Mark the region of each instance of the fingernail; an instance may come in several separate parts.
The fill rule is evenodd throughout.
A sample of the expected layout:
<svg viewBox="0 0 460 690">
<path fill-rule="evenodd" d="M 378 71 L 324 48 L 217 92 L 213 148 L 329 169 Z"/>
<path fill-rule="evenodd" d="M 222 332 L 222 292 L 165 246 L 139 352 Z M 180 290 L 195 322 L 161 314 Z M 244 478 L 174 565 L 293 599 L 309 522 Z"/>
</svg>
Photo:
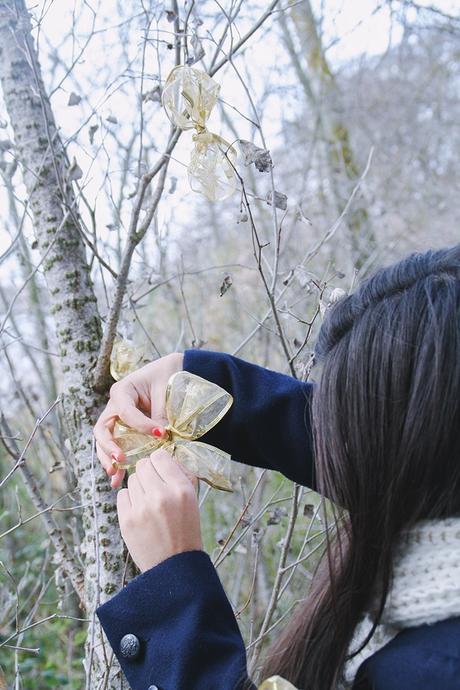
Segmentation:
<svg viewBox="0 0 460 690">
<path fill-rule="evenodd" d="M 157 437 L 161 437 L 163 436 L 163 432 L 160 428 L 157 427 L 153 428 L 151 434 Z"/>
</svg>

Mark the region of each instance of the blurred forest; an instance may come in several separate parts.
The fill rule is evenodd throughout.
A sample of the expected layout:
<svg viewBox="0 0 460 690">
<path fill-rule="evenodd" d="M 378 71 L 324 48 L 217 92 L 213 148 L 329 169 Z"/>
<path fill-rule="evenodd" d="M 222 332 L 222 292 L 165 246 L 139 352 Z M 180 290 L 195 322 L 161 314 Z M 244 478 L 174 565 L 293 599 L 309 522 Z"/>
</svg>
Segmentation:
<svg viewBox="0 0 460 690">
<path fill-rule="evenodd" d="M 128 687 L 94 616 L 94 609 L 136 573 L 122 549 L 115 509 L 116 495 L 95 457 L 91 431 L 112 384 L 108 365 L 115 338 L 122 337 L 143 348 L 145 361 L 190 347 L 225 351 L 305 380 L 310 376 L 315 335 L 328 305 L 377 267 L 413 251 L 459 242 L 460 60 L 460 16 L 455 2 L 395 0 L 249 1 L 175 0 L 104 3 L 100 0 L 0 0 L 0 425 L 0 688 L 118 689 Z M 255 678 L 264 648 L 306 593 L 316 559 L 324 544 L 324 509 L 317 495 L 275 473 L 233 464 L 234 493 L 224 495 L 203 486 L 200 495 L 204 542 L 217 567 L 247 644 L 249 669 Z M 236 149 L 237 190 L 223 201 L 211 201 L 190 188 L 187 169 L 194 144 L 191 131 L 181 132 L 169 122 L 160 99 L 169 70 L 184 63 L 209 73 L 222 87 L 208 126 Z"/>
</svg>

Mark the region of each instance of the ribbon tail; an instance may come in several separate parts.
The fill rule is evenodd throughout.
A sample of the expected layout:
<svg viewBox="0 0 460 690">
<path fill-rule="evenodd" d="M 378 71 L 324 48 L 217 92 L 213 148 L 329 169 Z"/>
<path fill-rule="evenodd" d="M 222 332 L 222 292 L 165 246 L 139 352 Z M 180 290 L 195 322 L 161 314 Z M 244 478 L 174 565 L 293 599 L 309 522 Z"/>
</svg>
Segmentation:
<svg viewBox="0 0 460 690">
<path fill-rule="evenodd" d="M 227 453 L 208 444 L 196 441 L 191 442 L 180 440 L 173 442 L 174 448 L 174 457 L 198 478 L 210 485 L 212 487 L 224 491 L 233 492 L 233 488 L 230 480 L 231 456 Z"/>
</svg>

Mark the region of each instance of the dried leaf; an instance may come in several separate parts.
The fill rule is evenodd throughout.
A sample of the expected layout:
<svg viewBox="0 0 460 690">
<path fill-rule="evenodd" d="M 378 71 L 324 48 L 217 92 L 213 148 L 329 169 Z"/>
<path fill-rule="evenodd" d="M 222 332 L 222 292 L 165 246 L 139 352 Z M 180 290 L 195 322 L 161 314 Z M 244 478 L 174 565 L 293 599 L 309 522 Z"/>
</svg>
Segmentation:
<svg viewBox="0 0 460 690">
<path fill-rule="evenodd" d="M 177 179 L 175 176 L 171 176 L 170 181 L 170 187 L 168 191 L 169 194 L 173 194 L 176 190 L 177 186 Z"/>
<path fill-rule="evenodd" d="M 299 208 L 298 208 L 296 212 L 296 217 L 295 215 L 296 220 L 310 226 L 312 225 L 312 223 L 310 219 L 304 215 L 303 211 Z"/>
<path fill-rule="evenodd" d="M 167 21 L 171 23 L 175 21 L 177 18 L 177 13 L 171 10 L 167 10 L 166 13 Z"/>
<path fill-rule="evenodd" d="M 193 33 L 191 40 L 191 44 L 193 48 L 194 54 L 193 58 L 193 62 L 187 64 L 193 64 L 197 62 L 203 58 L 206 54 L 202 43 L 196 33 Z"/>
<path fill-rule="evenodd" d="M 240 523 L 241 528 L 245 528 L 253 522 L 253 517 L 251 513 L 247 513 L 241 518 Z"/>
<path fill-rule="evenodd" d="M 329 304 L 331 305 L 338 301 L 347 294 L 342 288 L 336 288 L 332 290 L 332 291 L 329 298 Z"/>
<path fill-rule="evenodd" d="M 277 209 L 283 210 L 287 210 L 287 201 L 288 197 L 285 194 L 275 191 L 275 205 Z M 271 205 L 272 203 L 272 192 L 270 191 L 267 195 L 266 199 L 268 204 Z"/>
<path fill-rule="evenodd" d="M 112 124 L 118 124 L 118 121 L 116 117 L 112 115 L 108 115 L 110 116 L 106 117 L 106 121 Z"/>
<path fill-rule="evenodd" d="M 251 542 L 252 546 L 254 546 L 258 544 L 263 537 L 264 532 L 263 531 L 260 527 L 256 527 L 252 530 L 251 535 Z"/>
<path fill-rule="evenodd" d="M 244 162 L 246 166 L 254 163 L 255 167 L 261 172 L 269 172 L 273 166 L 271 156 L 269 151 L 257 146 L 251 142 L 244 140 L 239 140 L 239 144 L 245 158 Z"/>
<path fill-rule="evenodd" d="M 220 287 L 220 296 L 222 297 L 229 289 L 232 285 L 233 281 L 230 275 L 226 275 L 224 278 L 222 283 Z"/>
<path fill-rule="evenodd" d="M 277 507 L 270 514 L 267 521 L 267 525 L 275 525 L 280 523 L 282 517 L 284 517 L 287 515 L 287 511 L 285 508 Z"/>
<path fill-rule="evenodd" d="M 312 504 L 305 504 L 303 510 L 303 514 L 305 517 L 309 517 L 312 518 L 314 514 L 315 508 L 316 507 Z"/>
<path fill-rule="evenodd" d="M 93 144 L 94 142 L 94 137 L 96 132 L 99 128 L 99 125 L 95 124 L 97 125 L 94 125 L 90 126 L 89 131 L 89 136 L 90 144 Z"/>
<path fill-rule="evenodd" d="M 200 338 L 197 339 L 193 338 L 192 341 L 192 347 L 195 348 L 199 349 L 203 347 L 207 342 L 207 341 Z"/>
<path fill-rule="evenodd" d="M 338 301 L 347 294 L 342 288 L 336 288 L 331 291 L 328 299 L 324 300 L 320 300 L 319 307 L 321 317 L 325 317 L 324 316 L 326 312 L 334 303 Z"/>
<path fill-rule="evenodd" d="M 74 106 L 78 105 L 81 101 L 81 96 L 72 91 L 69 97 L 67 105 L 70 106 Z"/>
<path fill-rule="evenodd" d="M 142 95 L 142 101 L 145 102 L 161 102 L 161 90 L 160 85 L 157 85 Z"/>
<path fill-rule="evenodd" d="M 240 215 L 237 220 L 237 224 L 244 223 L 248 221 L 248 217 L 249 218 L 247 213 L 243 211 L 241 211 Z"/>
<path fill-rule="evenodd" d="M 70 182 L 80 180 L 83 176 L 83 172 L 81 168 L 79 166 L 77 162 L 75 157 L 74 156 L 73 161 L 68 173 L 68 179 Z"/>
</svg>

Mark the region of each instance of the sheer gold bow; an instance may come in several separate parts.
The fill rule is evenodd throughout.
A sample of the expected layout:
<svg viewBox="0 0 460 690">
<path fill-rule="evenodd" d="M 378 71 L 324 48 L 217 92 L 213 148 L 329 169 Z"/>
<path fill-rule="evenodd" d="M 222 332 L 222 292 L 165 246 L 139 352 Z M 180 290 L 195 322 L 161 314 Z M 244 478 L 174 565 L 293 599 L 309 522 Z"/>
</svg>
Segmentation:
<svg viewBox="0 0 460 690">
<path fill-rule="evenodd" d="M 237 154 L 235 149 L 221 137 L 207 130 L 206 123 L 217 101 L 220 85 L 205 72 L 183 65 L 174 68 L 170 73 L 165 83 L 162 94 L 162 104 L 170 121 L 176 126 L 183 130 L 196 129 L 193 138 L 195 145 L 188 168 L 188 176 L 192 190 L 202 193 L 211 201 L 223 200 L 231 195 L 236 190 L 237 182 L 234 167 Z"/>
<path fill-rule="evenodd" d="M 259 685 L 258 690 L 298 690 L 290 682 L 286 680 L 279 676 L 272 676 L 264 681 Z"/>
<path fill-rule="evenodd" d="M 114 439 L 131 461 L 127 463 L 112 462 L 117 469 L 134 469 L 136 461 L 162 446 L 167 450 L 194 475 L 215 488 L 226 491 L 232 491 L 230 476 L 231 459 L 230 455 L 210 445 L 196 440 L 216 425 L 232 405 L 233 397 L 226 391 L 217 385 L 189 372 L 181 371 L 172 375 L 168 382 L 166 392 L 166 414 L 168 421 L 165 438 L 156 438 L 137 431 L 117 421 L 114 428 Z"/>
</svg>

